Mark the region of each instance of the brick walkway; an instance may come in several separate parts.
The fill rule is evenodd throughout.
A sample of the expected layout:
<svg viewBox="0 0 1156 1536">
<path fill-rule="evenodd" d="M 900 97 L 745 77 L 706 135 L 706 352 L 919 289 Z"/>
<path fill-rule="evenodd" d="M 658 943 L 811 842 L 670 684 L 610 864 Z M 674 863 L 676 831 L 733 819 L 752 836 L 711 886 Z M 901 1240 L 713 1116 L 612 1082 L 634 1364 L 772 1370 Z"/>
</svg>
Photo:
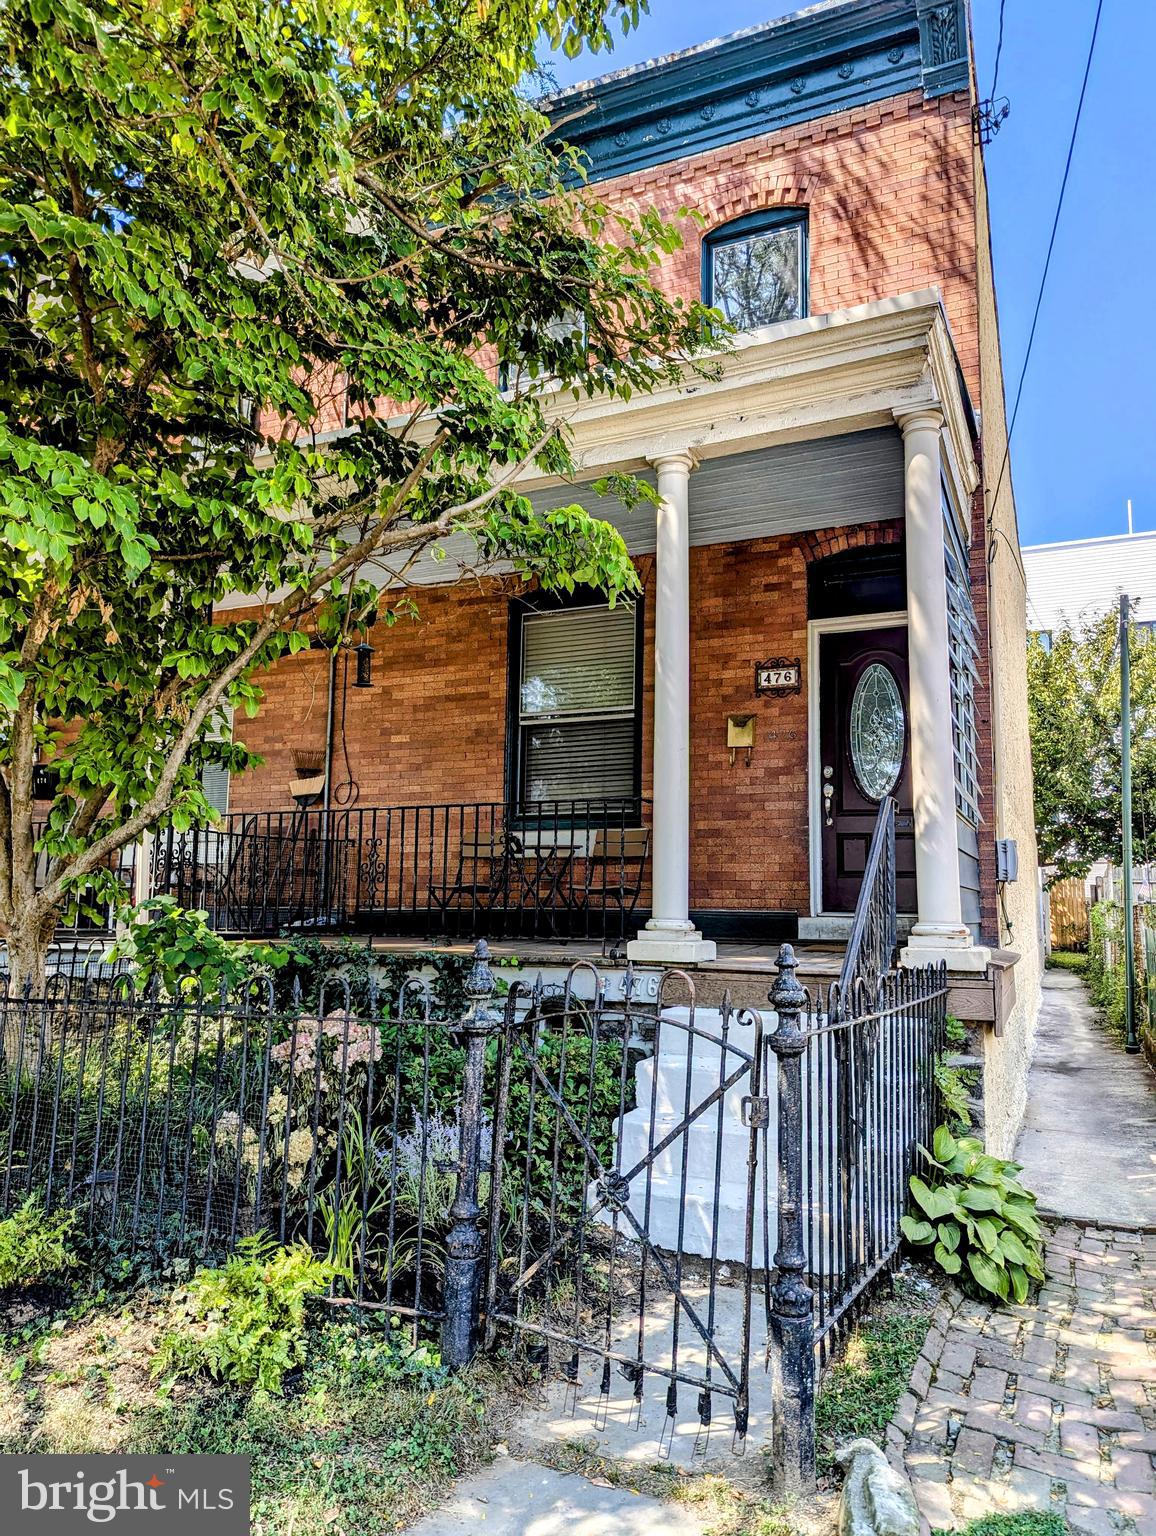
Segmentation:
<svg viewBox="0 0 1156 1536">
<path fill-rule="evenodd" d="M 957 1295 L 941 1306 L 888 1436 L 892 1455 L 903 1454 L 922 1512 L 933 1528 L 958 1528 L 979 1515 L 1035 1509 L 1057 1511 L 1080 1536 L 1156 1536 L 1156 1234 L 1063 1225 L 1052 1230 L 1047 1251 L 1047 1281 L 1033 1306 L 993 1310 Z"/>
</svg>

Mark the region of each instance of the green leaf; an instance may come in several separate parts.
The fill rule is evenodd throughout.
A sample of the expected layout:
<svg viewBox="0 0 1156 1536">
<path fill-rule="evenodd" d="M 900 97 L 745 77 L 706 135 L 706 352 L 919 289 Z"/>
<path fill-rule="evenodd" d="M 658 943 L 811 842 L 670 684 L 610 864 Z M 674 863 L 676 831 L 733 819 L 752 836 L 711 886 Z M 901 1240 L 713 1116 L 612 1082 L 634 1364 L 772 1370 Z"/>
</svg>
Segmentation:
<svg viewBox="0 0 1156 1536">
<path fill-rule="evenodd" d="M 1020 1238 L 1013 1232 L 1004 1228 L 999 1237 L 999 1246 L 1004 1258 L 1014 1264 L 1025 1266 L 1032 1262 L 1031 1256 Z"/>
<path fill-rule="evenodd" d="M 1021 1305 L 1026 1301 L 1029 1291 L 1029 1279 L 1023 1268 L 1015 1264 L 1010 1264 L 1007 1269 L 1007 1273 L 1016 1305 Z"/>
<path fill-rule="evenodd" d="M 934 1131 L 933 1142 L 933 1151 L 935 1160 L 944 1165 L 948 1164 L 956 1154 L 958 1144 L 947 1126 L 941 1125 Z"/>
<path fill-rule="evenodd" d="M 985 1212 L 1000 1210 L 1001 1204 L 998 1194 L 995 1190 L 985 1187 L 977 1187 L 973 1186 L 962 1191 L 959 1197 L 959 1203 L 965 1210 Z"/>
<path fill-rule="evenodd" d="M 996 1255 L 999 1251 L 999 1228 L 994 1220 L 982 1217 L 974 1221 L 973 1225 L 977 1236 L 985 1251 L 990 1255 Z"/>
<path fill-rule="evenodd" d="M 948 1251 L 953 1253 L 958 1249 L 961 1239 L 961 1229 L 955 1221 L 945 1221 L 938 1224 L 938 1242 Z"/>
<path fill-rule="evenodd" d="M 934 1259 L 946 1273 L 953 1276 L 959 1273 L 962 1262 L 959 1254 L 944 1247 L 941 1243 L 936 1243 L 934 1250 Z"/>
<path fill-rule="evenodd" d="M 928 1244 L 935 1238 L 935 1229 L 928 1222 L 922 1221 L 909 1215 L 904 1215 L 901 1219 L 900 1226 L 905 1237 L 911 1242 L 917 1244 Z"/>
<path fill-rule="evenodd" d="M 1001 1296 L 1001 1285 L 1006 1288 L 1007 1277 L 1003 1270 L 994 1261 L 984 1254 L 973 1250 L 967 1254 L 968 1267 L 976 1282 L 986 1291 L 997 1296 Z"/>
<path fill-rule="evenodd" d="M 955 1194 L 944 1188 L 936 1189 L 930 1188 L 918 1175 L 913 1175 L 910 1180 L 910 1189 L 913 1196 L 926 1215 L 934 1222 L 950 1214 L 955 1210 Z"/>
</svg>

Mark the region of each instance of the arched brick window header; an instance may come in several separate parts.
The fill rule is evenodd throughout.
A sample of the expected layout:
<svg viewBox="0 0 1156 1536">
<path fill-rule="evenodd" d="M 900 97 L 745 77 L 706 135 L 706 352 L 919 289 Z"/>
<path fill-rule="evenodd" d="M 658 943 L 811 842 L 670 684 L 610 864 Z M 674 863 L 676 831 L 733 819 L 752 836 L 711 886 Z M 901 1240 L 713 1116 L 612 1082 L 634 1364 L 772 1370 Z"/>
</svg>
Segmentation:
<svg viewBox="0 0 1156 1536">
<path fill-rule="evenodd" d="M 819 188 L 821 176 L 765 172 L 760 174 L 757 168 L 756 173 L 736 184 L 728 184 L 712 198 L 708 187 L 706 199 L 700 200 L 699 206 L 710 206 L 710 226 L 704 232 L 704 239 L 720 226 L 749 215 L 795 208 L 804 211 L 808 210 Z"/>
<path fill-rule="evenodd" d="M 801 532 L 795 536 L 796 544 L 807 563 L 858 548 L 902 544 L 904 535 L 903 519 L 870 522 L 850 527 Z"/>
</svg>

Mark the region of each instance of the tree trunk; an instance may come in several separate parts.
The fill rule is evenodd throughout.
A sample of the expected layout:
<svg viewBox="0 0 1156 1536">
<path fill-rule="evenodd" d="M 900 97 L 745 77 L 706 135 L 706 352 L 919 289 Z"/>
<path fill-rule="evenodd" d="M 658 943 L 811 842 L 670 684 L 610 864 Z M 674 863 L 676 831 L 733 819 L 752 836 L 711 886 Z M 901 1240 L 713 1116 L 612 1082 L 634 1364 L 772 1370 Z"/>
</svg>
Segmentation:
<svg viewBox="0 0 1156 1536">
<path fill-rule="evenodd" d="M 11 925 L 6 936 L 7 964 L 8 973 L 7 988 L 9 996 L 20 996 L 28 989 L 33 997 L 43 997 L 46 983 L 48 953 L 53 939 L 58 914 L 54 912 L 51 917 L 38 923 L 30 920 Z"/>
</svg>

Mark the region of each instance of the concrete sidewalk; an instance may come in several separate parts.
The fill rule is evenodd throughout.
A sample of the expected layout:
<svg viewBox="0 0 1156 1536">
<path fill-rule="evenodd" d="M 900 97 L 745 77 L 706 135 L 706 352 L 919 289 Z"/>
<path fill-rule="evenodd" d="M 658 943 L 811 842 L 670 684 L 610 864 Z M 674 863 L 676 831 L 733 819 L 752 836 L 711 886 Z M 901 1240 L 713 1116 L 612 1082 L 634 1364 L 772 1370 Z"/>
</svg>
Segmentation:
<svg viewBox="0 0 1156 1536">
<path fill-rule="evenodd" d="M 1128 1056 L 1100 1024 L 1083 982 L 1065 971 L 1046 971 L 1036 1048 L 1029 1077 L 1027 1109 L 1015 1156 L 1024 1166 L 1024 1183 L 1037 1194 L 1041 1211 L 1061 1218 L 1095 1222 L 1109 1227 L 1156 1226 L 1156 1080 L 1143 1056 Z"/>
<path fill-rule="evenodd" d="M 411 1536 L 703 1536 L 703 1523 L 677 1505 L 625 1489 L 595 1484 L 578 1475 L 561 1473 L 509 1457 L 502 1457 L 485 1470 L 460 1482 L 447 1504 L 409 1529 Z"/>
</svg>

